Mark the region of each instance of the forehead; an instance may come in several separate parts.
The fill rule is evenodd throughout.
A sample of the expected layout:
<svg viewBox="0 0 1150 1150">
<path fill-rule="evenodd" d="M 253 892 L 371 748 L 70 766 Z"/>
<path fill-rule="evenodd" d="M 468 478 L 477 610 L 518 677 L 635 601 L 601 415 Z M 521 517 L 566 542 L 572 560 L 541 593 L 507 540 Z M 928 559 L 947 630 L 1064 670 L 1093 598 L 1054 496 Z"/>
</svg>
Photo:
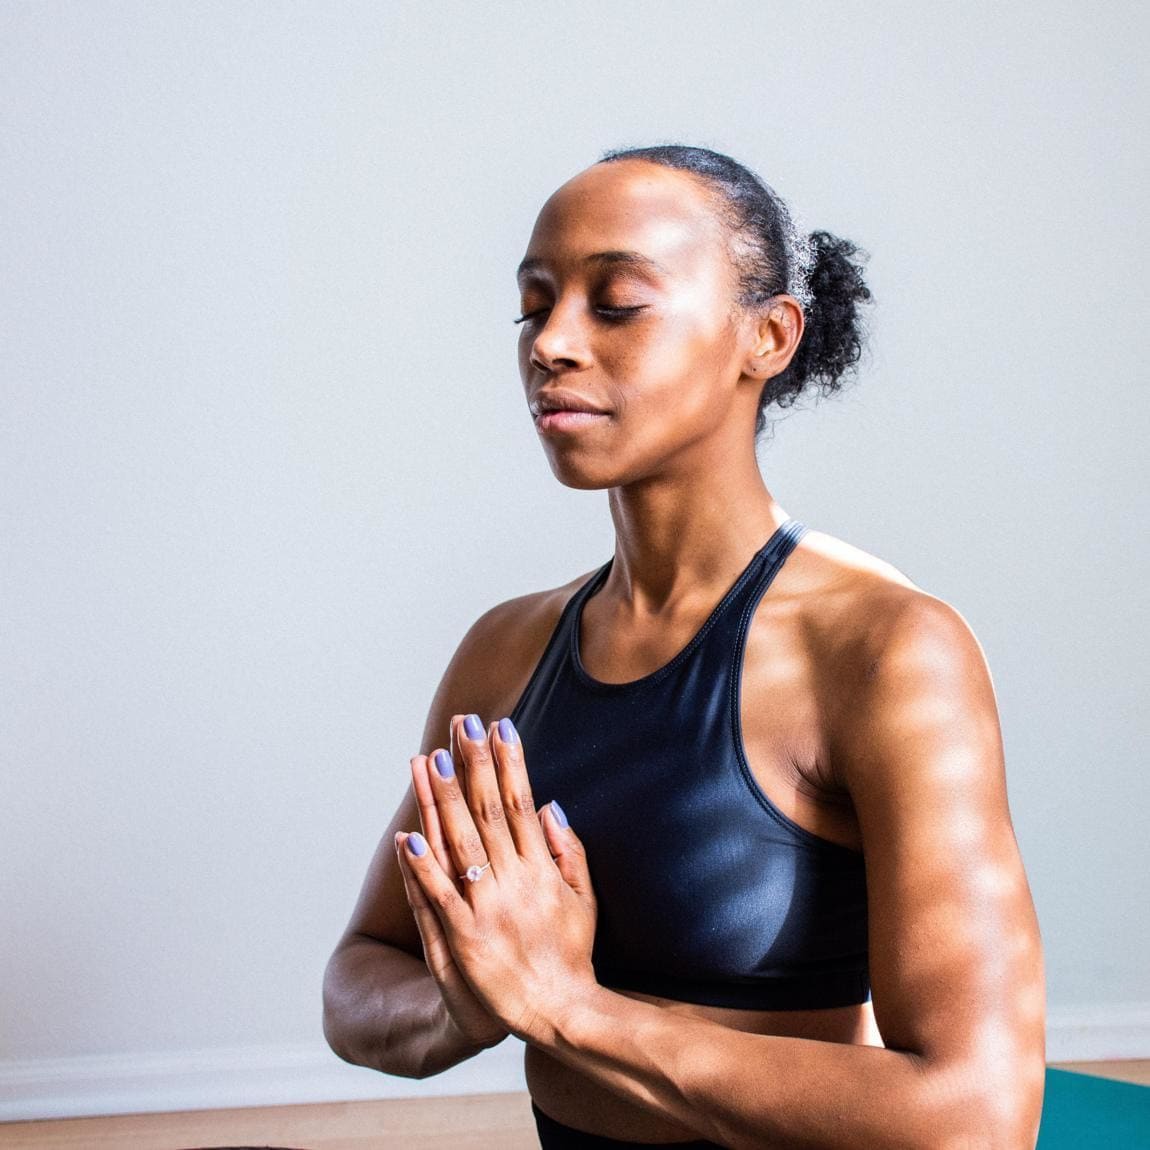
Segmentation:
<svg viewBox="0 0 1150 1150">
<path fill-rule="evenodd" d="M 689 173 L 646 162 L 627 160 L 593 165 L 560 187 L 546 202 L 537 219 L 526 251 L 525 265 L 560 268 L 585 261 L 602 252 L 634 252 L 669 270 L 695 271 L 705 261 L 725 261 L 726 247 L 709 189 Z"/>
</svg>

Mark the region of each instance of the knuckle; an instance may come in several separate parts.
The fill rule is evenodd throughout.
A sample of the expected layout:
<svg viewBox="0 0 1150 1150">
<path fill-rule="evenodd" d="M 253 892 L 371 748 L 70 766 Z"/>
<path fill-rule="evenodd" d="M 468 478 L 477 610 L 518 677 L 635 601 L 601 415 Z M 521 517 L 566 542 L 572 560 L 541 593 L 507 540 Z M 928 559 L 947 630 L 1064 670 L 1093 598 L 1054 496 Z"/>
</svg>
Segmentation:
<svg viewBox="0 0 1150 1150">
<path fill-rule="evenodd" d="M 449 804 L 458 804 L 464 802 L 464 797 L 458 776 L 440 781 L 440 789 L 439 802 Z"/>
<path fill-rule="evenodd" d="M 485 855 L 484 843 L 476 831 L 468 831 L 459 838 L 457 845 L 459 858 L 470 859 Z"/>
<path fill-rule="evenodd" d="M 456 891 L 449 887 L 435 891 L 432 900 L 439 909 L 446 912 L 452 909 L 459 897 Z"/>
<path fill-rule="evenodd" d="M 486 744 L 478 744 L 469 740 L 470 746 L 465 759 L 467 767 L 472 773 L 490 770 L 494 767 L 488 748 Z"/>
<path fill-rule="evenodd" d="M 529 788 L 510 792 L 504 799 L 504 803 L 508 811 L 519 818 L 534 818 L 536 814 L 534 798 Z"/>
<path fill-rule="evenodd" d="M 485 794 L 477 797 L 476 802 L 477 813 L 481 821 L 486 825 L 494 826 L 503 823 L 507 817 L 502 800 L 498 795 L 491 795 Z"/>
</svg>

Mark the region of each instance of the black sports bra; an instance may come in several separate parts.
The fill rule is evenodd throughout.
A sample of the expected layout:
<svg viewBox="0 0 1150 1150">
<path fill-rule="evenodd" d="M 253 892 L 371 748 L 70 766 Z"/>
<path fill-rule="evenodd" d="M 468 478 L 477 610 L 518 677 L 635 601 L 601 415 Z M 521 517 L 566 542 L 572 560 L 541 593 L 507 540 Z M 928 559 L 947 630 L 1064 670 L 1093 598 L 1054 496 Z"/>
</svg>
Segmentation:
<svg viewBox="0 0 1150 1150">
<path fill-rule="evenodd" d="M 756 782 L 746 762 L 739 720 L 740 679 L 747 630 L 756 605 L 807 527 L 789 518 L 760 549 L 687 646 L 661 669 L 628 683 L 604 683 L 589 677 L 579 658 L 579 627 L 584 602 L 601 587 L 613 563 L 610 559 L 570 598 L 511 716 L 520 734 L 536 803 L 557 799 L 583 842 L 598 905 L 593 961 L 600 984 L 691 1002 L 768 1010 L 830 1007 L 861 1003 L 869 997 L 866 888 L 863 855 L 809 832 L 780 811 Z"/>
</svg>

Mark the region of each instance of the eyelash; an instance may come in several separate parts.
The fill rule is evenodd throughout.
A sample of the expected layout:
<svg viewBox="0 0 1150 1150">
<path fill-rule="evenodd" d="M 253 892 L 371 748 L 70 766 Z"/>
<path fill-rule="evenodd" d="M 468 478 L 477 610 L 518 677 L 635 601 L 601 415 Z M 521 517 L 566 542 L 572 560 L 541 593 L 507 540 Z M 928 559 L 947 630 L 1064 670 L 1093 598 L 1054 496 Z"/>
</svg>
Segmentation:
<svg viewBox="0 0 1150 1150">
<path fill-rule="evenodd" d="M 636 305 L 638 306 L 608 308 L 602 307 L 594 309 L 609 322 L 624 322 L 645 309 L 647 305 Z M 541 308 L 516 318 L 513 322 L 518 325 L 530 321 L 549 309 Z"/>
</svg>

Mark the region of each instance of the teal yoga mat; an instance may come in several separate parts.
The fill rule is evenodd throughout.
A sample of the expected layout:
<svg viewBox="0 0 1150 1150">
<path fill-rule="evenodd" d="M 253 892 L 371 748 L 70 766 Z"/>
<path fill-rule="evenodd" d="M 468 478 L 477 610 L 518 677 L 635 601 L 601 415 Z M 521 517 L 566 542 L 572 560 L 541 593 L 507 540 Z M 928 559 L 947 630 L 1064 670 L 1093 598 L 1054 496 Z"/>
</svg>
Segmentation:
<svg viewBox="0 0 1150 1150">
<path fill-rule="evenodd" d="M 1097 1147 L 1106 1150 L 1150 1150 L 1150 1087 L 1049 1068 L 1046 1074 L 1045 1095 L 1037 1150 L 1092 1150 Z"/>
</svg>

